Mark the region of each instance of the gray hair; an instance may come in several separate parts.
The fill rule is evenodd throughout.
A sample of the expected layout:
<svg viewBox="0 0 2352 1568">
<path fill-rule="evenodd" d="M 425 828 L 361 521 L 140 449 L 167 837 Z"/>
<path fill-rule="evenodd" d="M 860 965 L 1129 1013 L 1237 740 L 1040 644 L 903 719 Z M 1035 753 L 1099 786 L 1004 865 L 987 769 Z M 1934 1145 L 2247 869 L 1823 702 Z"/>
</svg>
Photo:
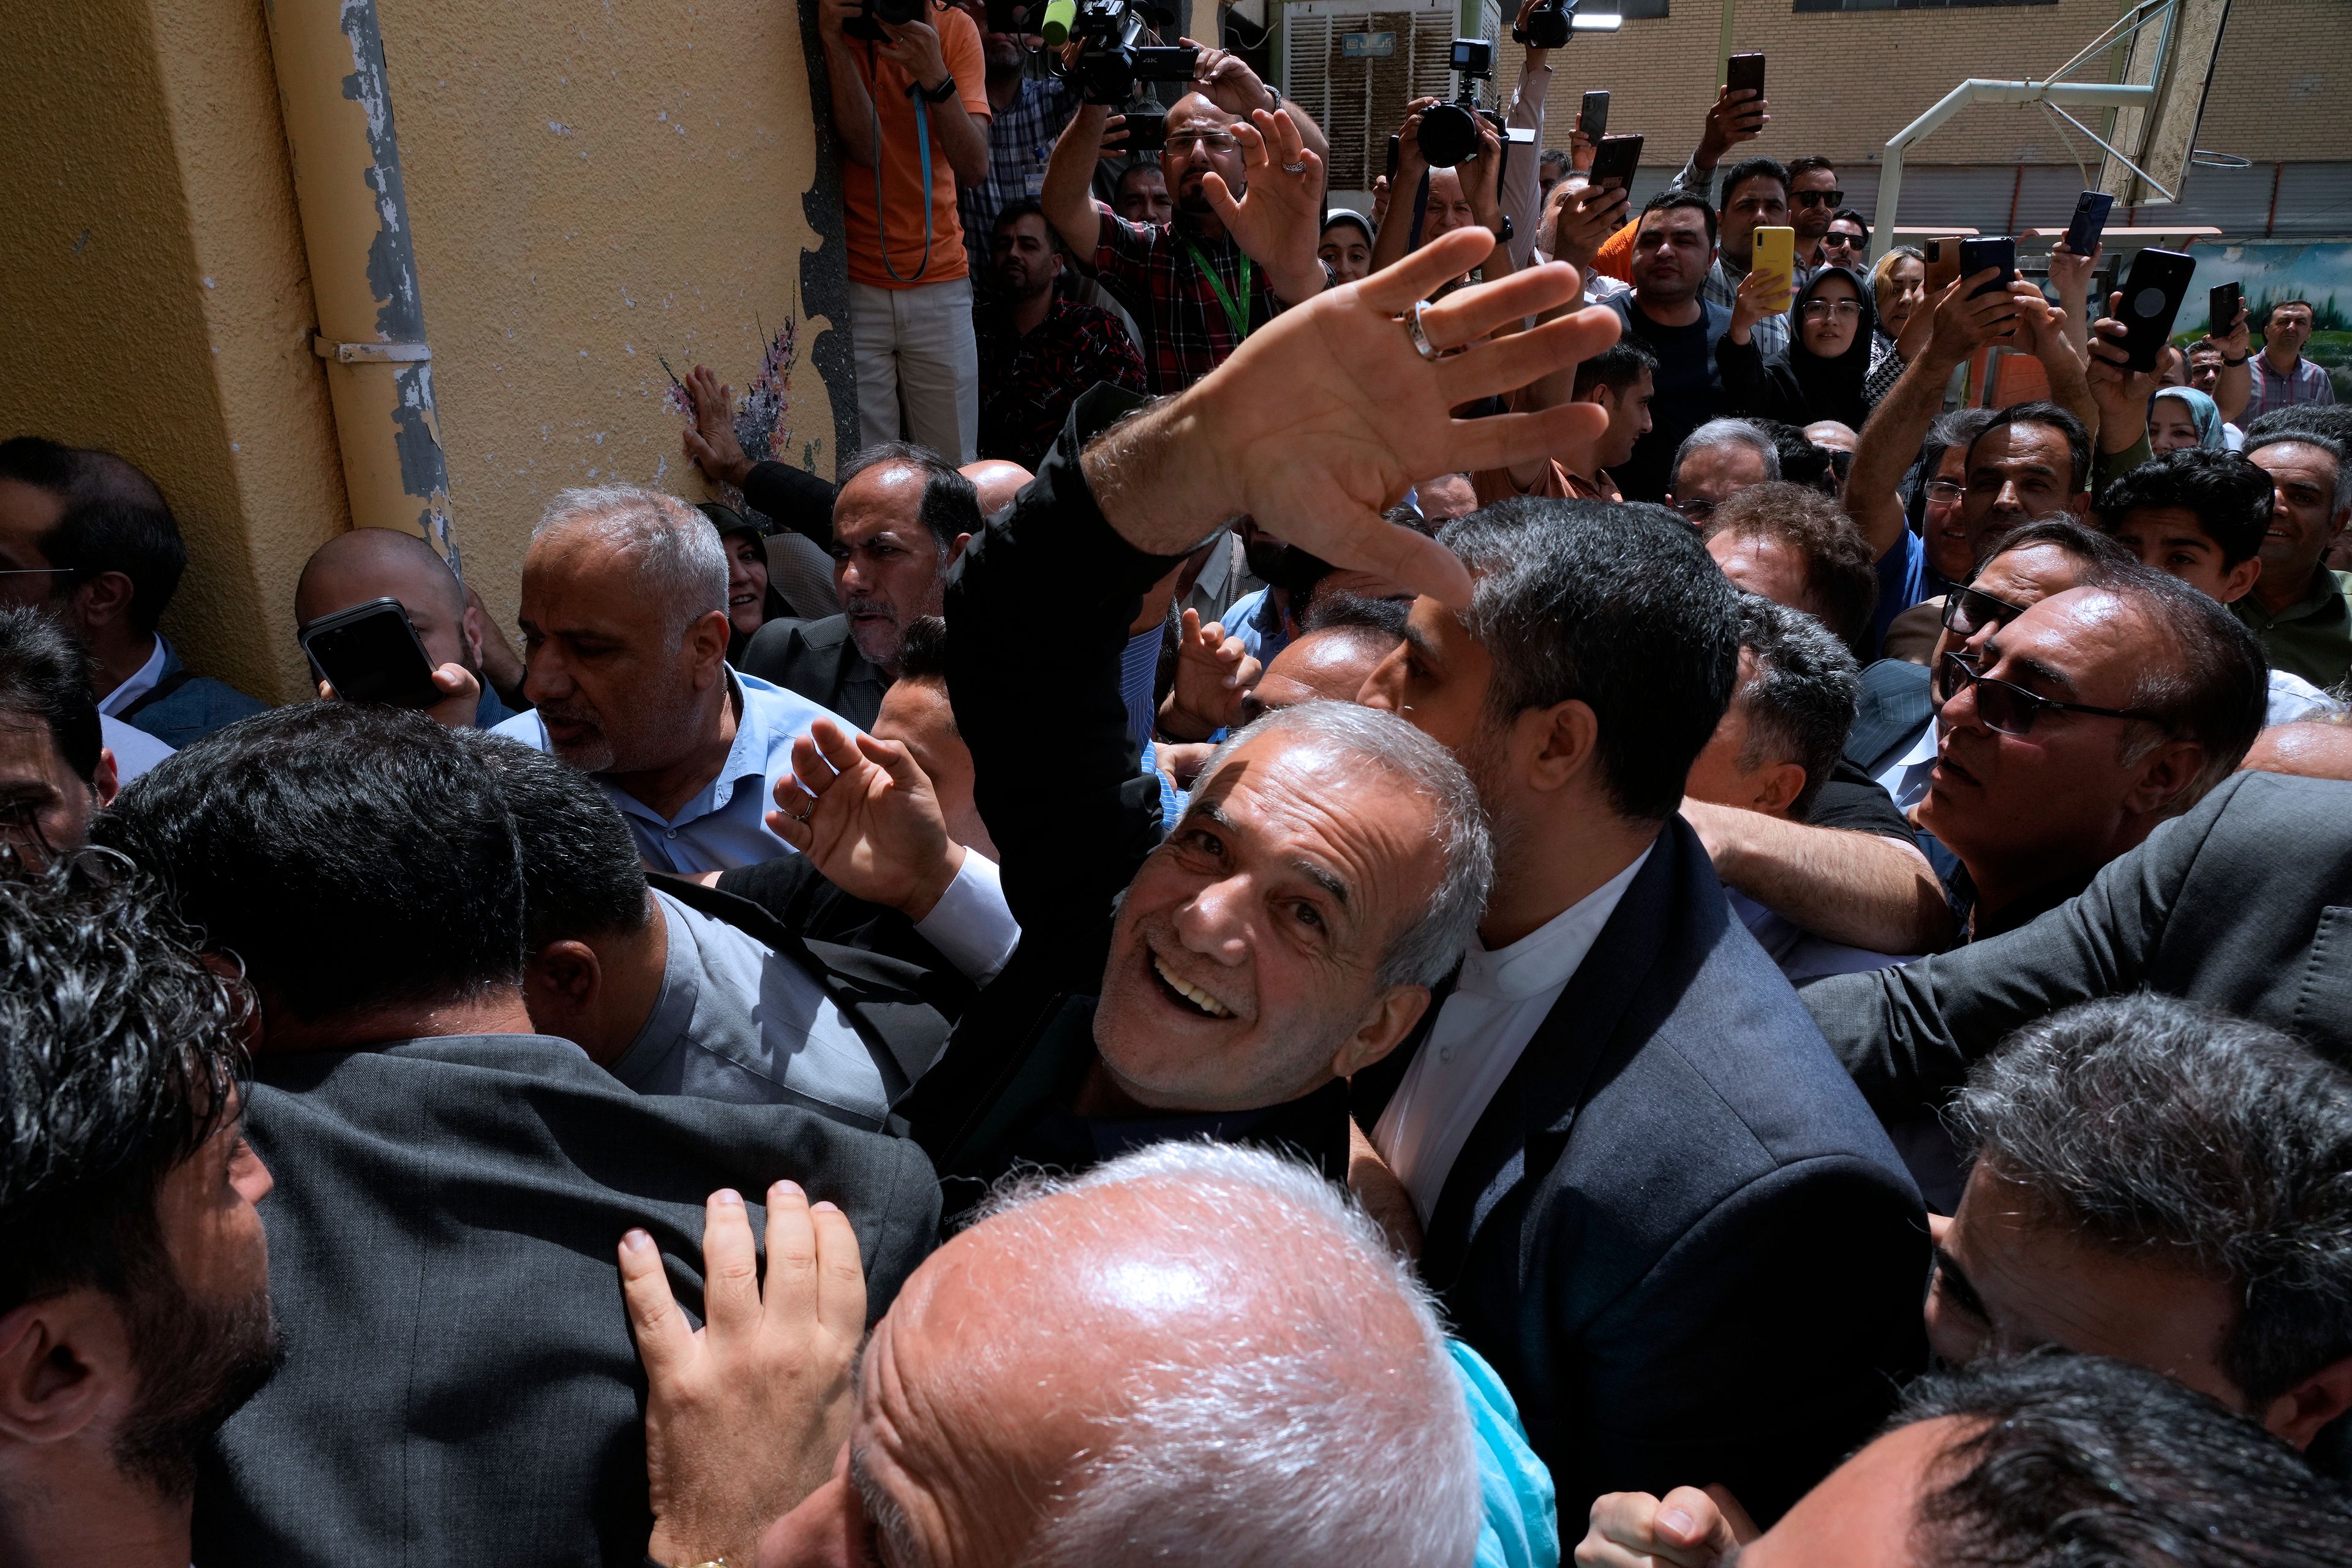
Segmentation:
<svg viewBox="0 0 2352 1568">
<path fill-rule="evenodd" d="M 2265 723 L 2268 698 L 2268 665 L 2260 640 L 2232 613 L 2203 593 L 2166 574 L 2134 563 L 2095 587 L 2143 613 L 2157 629 L 2156 647 L 2172 649 L 2179 664 L 2151 656 L 2143 660 L 2129 707 L 2154 716 L 2154 721 L 2125 726 L 2119 756 L 2126 766 L 2135 763 L 2170 739 L 2198 742 L 2205 753 L 2198 774 L 2165 805 L 2168 815 L 2185 814 L 2237 768 Z"/>
<path fill-rule="evenodd" d="M 2352 1075 L 2283 1033 L 2144 992 L 2081 1005 L 2022 1028 L 1976 1067 L 1950 1113 L 1957 1133 L 2000 1177 L 2023 1190 L 2049 1220 L 2122 1252 L 2151 1252 L 2228 1279 L 2242 1306 L 2222 1349 L 2222 1367 L 2257 1409 L 2322 1367 L 2352 1354 Z"/>
<path fill-rule="evenodd" d="M 1850 650 L 1816 618 L 1758 595 L 1741 595 L 1741 647 L 1755 656 L 1755 672 L 1734 696 L 1734 704 L 1745 704 L 1750 731 L 1738 765 L 1750 772 L 1769 759 L 1794 762 L 1805 769 L 1806 784 L 1789 809 L 1790 819 L 1803 822 L 1839 760 L 1855 715 L 1859 691 L 1859 666 Z"/>
<path fill-rule="evenodd" d="M 1483 1507 L 1465 1395 L 1430 1291 L 1345 1192 L 1300 1163 L 1264 1151 L 1204 1142 L 1163 1142 L 1130 1152 L 1073 1179 L 1034 1179 L 1000 1193 L 988 1205 L 985 1224 L 1050 1230 L 1050 1246 L 1137 1247 L 1133 1208 L 1060 1204 L 1051 1215 L 1034 1212 L 1043 1199 L 1117 1190 L 1148 1209 L 1150 1242 L 1179 1268 L 1187 1256 L 1220 1258 L 1239 1277 L 1229 1295 L 1234 1329 L 1210 1344 L 1190 1337 L 1134 1369 L 1118 1414 L 1060 1490 L 1058 1507 L 1022 1560 L 1034 1568 L 1119 1568 L 1174 1563 L 1213 1563 L 1231 1568 L 1466 1568 L 1473 1561 Z M 1266 1236 L 1296 1266 L 1235 1252 L 1235 1237 Z M 1393 1356 L 1399 1308 L 1410 1322 L 1411 1352 Z"/>
<path fill-rule="evenodd" d="M 1698 426 L 1677 447 L 1670 472 L 1677 478 L 1686 458 L 1696 452 L 1727 446 L 1745 446 L 1759 453 L 1763 462 L 1765 480 L 1777 480 L 1782 478 L 1778 446 L 1769 432 L 1749 419 L 1720 416 Z"/>
<path fill-rule="evenodd" d="M 635 578 L 633 590 L 654 597 L 666 609 L 672 649 L 681 644 L 687 628 L 706 614 L 726 611 L 729 569 L 726 552 L 717 531 L 701 513 L 675 496 L 637 486 L 611 485 L 562 490 L 554 497 L 531 534 L 534 542 L 556 531 L 584 529 L 632 559 Z"/>
<path fill-rule="evenodd" d="M 2317 428 L 2307 428 L 2284 424 L 2249 434 L 2240 455 L 2249 460 L 2263 447 L 2287 443 L 2299 443 L 2329 454 L 2335 464 L 2336 479 L 2330 516 L 2341 516 L 2352 504 L 2352 455 L 2343 441 Z"/>
<path fill-rule="evenodd" d="M 1376 972 L 1379 984 L 1435 986 L 1458 963 L 1483 914 L 1494 875 L 1488 823 L 1470 777 L 1450 751 L 1396 715 L 1346 702 L 1314 700 L 1268 713 L 1234 733 L 1212 753 L 1196 776 L 1202 781 L 1213 780 L 1239 744 L 1269 737 L 1371 762 L 1404 782 L 1430 801 L 1435 818 L 1433 827 L 1444 858 L 1444 873 L 1419 915 L 1396 936 Z"/>
</svg>

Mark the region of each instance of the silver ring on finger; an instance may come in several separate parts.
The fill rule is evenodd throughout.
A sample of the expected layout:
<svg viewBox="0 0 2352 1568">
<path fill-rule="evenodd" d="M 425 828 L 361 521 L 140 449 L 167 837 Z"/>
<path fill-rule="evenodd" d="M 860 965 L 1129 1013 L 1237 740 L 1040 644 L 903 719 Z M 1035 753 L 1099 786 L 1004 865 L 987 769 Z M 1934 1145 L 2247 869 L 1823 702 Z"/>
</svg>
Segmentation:
<svg viewBox="0 0 2352 1568">
<path fill-rule="evenodd" d="M 1282 171 L 1292 175 L 1303 174 L 1307 169 L 1307 164 L 1302 161 L 1291 163 L 1287 163 L 1281 165 Z"/>
<path fill-rule="evenodd" d="M 1410 340 L 1417 353 L 1426 361 L 1433 363 L 1442 358 L 1442 352 L 1433 345 L 1427 336 L 1423 321 L 1423 314 L 1429 307 L 1429 300 L 1416 301 L 1411 310 L 1398 318 L 1407 331 Z"/>
</svg>

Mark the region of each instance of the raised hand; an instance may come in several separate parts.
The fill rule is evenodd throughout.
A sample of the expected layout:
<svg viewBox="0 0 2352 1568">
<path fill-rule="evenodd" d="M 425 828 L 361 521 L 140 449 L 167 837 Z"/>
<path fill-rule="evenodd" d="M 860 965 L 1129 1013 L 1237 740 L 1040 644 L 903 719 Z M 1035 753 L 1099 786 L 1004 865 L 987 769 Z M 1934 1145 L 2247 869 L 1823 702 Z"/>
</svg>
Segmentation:
<svg viewBox="0 0 2352 1568">
<path fill-rule="evenodd" d="M 793 773 L 778 780 L 772 795 L 779 809 L 765 816 L 770 829 L 811 860 L 825 878 L 851 896 L 899 910 L 917 921 L 929 915 L 961 868 L 966 850 L 950 837 L 931 782 L 903 744 L 849 732 L 829 720 L 820 720 L 793 743 Z"/>
<path fill-rule="evenodd" d="M 1715 168 L 1732 147 L 1759 136 L 1769 121 L 1769 100 L 1751 89 L 1732 89 L 1726 85 L 1708 110 L 1695 162 L 1703 170 Z"/>
<path fill-rule="evenodd" d="M 1486 259 L 1494 237 L 1475 227 L 1444 235 L 1393 266 L 1278 315 L 1202 382 L 1097 437 L 1082 455 L 1085 476 L 1108 521 L 1137 548 L 1171 556 L 1189 550 L 1220 520 L 1248 512 L 1269 531 L 1335 564 L 1371 572 L 1457 606 L 1468 603 L 1472 582 L 1457 557 L 1424 535 L 1389 524 L 1383 516 L 1419 476 L 1510 467 L 1591 444 L 1605 431 L 1607 415 L 1596 405 L 1574 402 L 1523 413 L 1457 421 L 1450 410 L 1470 401 L 1513 391 L 1600 353 L 1617 339 L 1618 317 L 1604 308 L 1572 309 L 1532 329 L 1487 341 L 1496 329 L 1579 300 L 1576 269 L 1552 263 L 1453 292 L 1418 315 L 1435 360 L 1422 356 L 1402 318 L 1433 291 Z"/>
<path fill-rule="evenodd" d="M 1248 655 L 1240 638 L 1227 636 L 1220 623 L 1202 624 L 1196 609 L 1182 612 L 1173 686 L 1159 714 L 1161 731 L 1181 740 L 1196 741 L 1234 724 L 1262 671 L 1258 660 Z"/>
<path fill-rule="evenodd" d="M 647 1377 L 646 1460 L 653 1528 L 646 1554 L 659 1563 L 751 1562 L 761 1531 L 824 1483 L 847 1436 L 852 1413 L 852 1368 L 866 1323 L 866 1290 L 857 1240 L 847 1216 L 829 1202 L 811 1205 L 799 1186 L 786 1180 L 766 1194 L 766 1279 L 763 1289 L 746 1207 L 739 1194 L 724 1189 L 708 1200 L 703 1244 L 705 1327 L 692 1329 L 671 1294 L 657 1246 L 642 1228 L 627 1231 L 618 1249 L 625 1304 Z"/>
<path fill-rule="evenodd" d="M 2005 341 L 2014 326 L 2021 309 L 2018 298 L 2006 289 L 1974 297 L 1970 291 L 1998 278 L 1998 268 L 1988 268 L 1953 283 L 1931 305 L 1933 322 L 1927 357 L 1944 364 L 1958 364 L 1986 343 Z"/>
<path fill-rule="evenodd" d="M 733 430 L 733 388 L 720 384 L 715 374 L 698 363 L 690 369 L 685 383 L 694 407 L 694 422 L 681 435 L 685 454 L 711 481 L 734 485 L 740 489 L 753 466 L 742 449 Z"/>
<path fill-rule="evenodd" d="M 927 90 L 935 89 L 949 75 L 938 31 L 927 23 L 918 21 L 898 24 L 884 21 L 877 23 L 889 41 L 877 47 L 877 54 L 895 62 Z"/>
<path fill-rule="evenodd" d="M 1574 266 L 1581 272 L 1589 267 L 1603 244 L 1624 224 L 1629 208 L 1629 194 L 1620 185 L 1597 186 L 1587 184 L 1572 185 L 1564 179 L 1553 191 L 1550 258 Z"/>
<path fill-rule="evenodd" d="M 1200 45 L 1191 38 L 1180 38 L 1180 45 L 1199 48 L 1192 80 L 1203 96 L 1226 113 L 1245 118 L 1257 111 L 1278 110 L 1280 100 L 1242 57 L 1226 50 Z"/>
<path fill-rule="evenodd" d="M 468 730 L 475 728 L 481 691 L 480 681 L 459 663 L 444 663 L 434 669 L 431 678 L 434 687 L 442 695 L 422 711 L 447 729 Z M 320 700 L 339 700 L 339 695 L 331 682 L 323 679 L 316 684 Z"/>
<path fill-rule="evenodd" d="M 1768 315 L 1775 314 L 1780 295 L 1790 285 L 1787 275 L 1778 271 L 1770 271 L 1759 267 L 1750 270 L 1736 290 L 1729 336 L 1736 342 L 1746 344 L 1750 341 L 1753 327 Z"/>
<path fill-rule="evenodd" d="M 2095 321 L 2089 344 L 2086 378 L 2100 412 L 2103 426 L 2136 433 L 2145 429 L 2147 405 L 2157 383 L 2155 372 L 2130 369 L 2123 342 L 2128 331 L 2124 322 L 2111 315 Z M 2109 294 L 2109 311 L 2120 309 L 2120 291 Z"/>
<path fill-rule="evenodd" d="M 1735 1499 L 1719 1485 L 1705 1489 L 1676 1488 L 1662 1499 L 1644 1493 L 1610 1493 L 1592 1503 L 1588 1533 L 1572 1553 L 1577 1568 L 1714 1568 L 1731 1560 L 1738 1548 L 1759 1533 Z"/>
<path fill-rule="evenodd" d="M 1220 174 L 1211 171 L 1202 179 L 1202 192 L 1239 248 L 1266 268 L 1268 282 L 1278 298 L 1291 305 L 1316 296 L 1325 286 L 1326 274 L 1317 253 L 1322 214 L 1322 162 L 1305 143 L 1286 111 L 1261 110 L 1233 127 L 1247 175 L 1244 193 L 1236 199 Z"/>
</svg>

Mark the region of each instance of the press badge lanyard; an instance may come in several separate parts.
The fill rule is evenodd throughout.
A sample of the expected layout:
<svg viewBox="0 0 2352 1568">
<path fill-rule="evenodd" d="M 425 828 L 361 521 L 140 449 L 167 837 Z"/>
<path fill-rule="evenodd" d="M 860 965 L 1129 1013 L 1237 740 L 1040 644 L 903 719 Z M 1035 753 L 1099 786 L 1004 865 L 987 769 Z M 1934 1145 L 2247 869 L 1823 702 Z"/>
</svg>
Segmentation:
<svg viewBox="0 0 2352 1568">
<path fill-rule="evenodd" d="M 925 275 L 933 241 L 932 160 L 928 131 L 928 105 L 919 82 L 910 82 L 906 90 L 913 104 L 917 122 L 925 220 L 925 232 L 922 257 L 913 278 L 900 276 L 891 264 L 884 206 L 882 178 L 882 144 L 877 104 L 869 91 L 869 103 L 875 154 L 876 213 L 886 274 L 895 281 L 904 284 L 919 282 Z M 874 69 L 874 47 L 868 42 L 869 68 Z"/>
<path fill-rule="evenodd" d="M 1184 237 L 1184 242 L 1196 265 L 1205 275 L 1224 313 L 1237 342 L 1245 339 L 1250 330 L 1246 306 L 1252 295 L 1255 266 L 1246 253 L 1243 255 L 1239 268 L 1239 284 L 1244 308 L 1237 310 L 1234 299 L 1205 256 L 1189 237 Z"/>
</svg>

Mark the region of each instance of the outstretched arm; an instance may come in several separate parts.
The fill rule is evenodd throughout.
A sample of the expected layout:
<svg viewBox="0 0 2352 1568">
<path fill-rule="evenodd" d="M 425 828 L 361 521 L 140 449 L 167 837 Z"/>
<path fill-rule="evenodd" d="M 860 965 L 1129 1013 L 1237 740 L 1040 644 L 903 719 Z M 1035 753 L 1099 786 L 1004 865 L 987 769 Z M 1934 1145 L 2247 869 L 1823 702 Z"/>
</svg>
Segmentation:
<svg viewBox="0 0 2352 1568">
<path fill-rule="evenodd" d="M 1956 932 L 1940 881 L 1916 847 L 1874 832 L 1788 821 L 1761 813 L 1686 799 L 1682 811 L 1704 842 L 1719 878 L 1791 922 L 1829 940 L 1872 952 L 1911 954 L 1948 947 Z"/>
</svg>

